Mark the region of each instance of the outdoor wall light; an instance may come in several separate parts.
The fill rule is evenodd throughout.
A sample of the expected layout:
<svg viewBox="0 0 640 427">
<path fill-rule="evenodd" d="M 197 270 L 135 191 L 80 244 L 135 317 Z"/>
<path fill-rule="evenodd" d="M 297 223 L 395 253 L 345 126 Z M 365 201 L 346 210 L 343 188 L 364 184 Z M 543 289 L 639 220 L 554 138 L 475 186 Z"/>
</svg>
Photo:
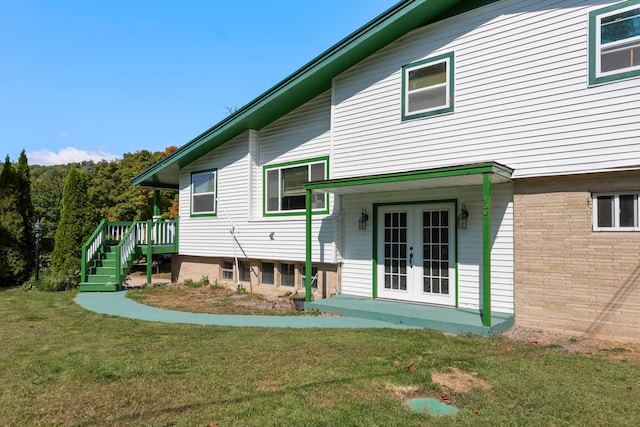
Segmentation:
<svg viewBox="0 0 640 427">
<path fill-rule="evenodd" d="M 458 228 L 461 229 L 466 229 L 467 227 L 467 222 L 469 215 L 469 213 L 467 209 L 466 210 L 466 206 L 463 202 L 463 204 L 461 204 L 460 212 L 457 217 L 458 221 Z"/>
<path fill-rule="evenodd" d="M 368 221 L 369 217 L 367 213 L 366 209 L 363 208 L 359 220 L 359 229 L 362 230 L 366 230 L 366 225 Z"/>
</svg>

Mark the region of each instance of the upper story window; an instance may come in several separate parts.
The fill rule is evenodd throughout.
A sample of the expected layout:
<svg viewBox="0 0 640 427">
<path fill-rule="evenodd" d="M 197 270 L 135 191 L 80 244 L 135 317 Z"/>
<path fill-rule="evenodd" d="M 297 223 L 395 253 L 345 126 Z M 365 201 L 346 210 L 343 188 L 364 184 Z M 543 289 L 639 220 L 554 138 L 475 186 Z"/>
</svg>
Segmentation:
<svg viewBox="0 0 640 427">
<path fill-rule="evenodd" d="M 624 2 L 591 12 L 589 18 L 589 84 L 595 84 L 602 83 L 640 75 L 640 0 L 633 0 Z"/>
<path fill-rule="evenodd" d="M 606 194 L 593 196 L 593 222 L 594 230 L 599 231 L 627 231 L 640 230 L 639 219 L 639 203 L 639 193 L 627 193 L 625 194 Z"/>
<path fill-rule="evenodd" d="M 453 111 L 453 77 L 454 59 L 453 52 L 404 66 L 402 70 L 402 119 L 404 120 L 451 112 Z"/>
<path fill-rule="evenodd" d="M 264 166 L 264 181 L 265 185 L 264 198 L 264 207 L 265 215 L 282 214 L 299 214 L 305 212 L 306 208 L 305 204 L 306 196 L 304 187 L 305 183 L 324 180 L 328 178 L 328 157 L 320 158 L 288 163 Z M 313 212 L 328 213 L 327 195 L 323 193 L 312 193 L 312 208 Z"/>
<path fill-rule="evenodd" d="M 217 170 L 212 170 L 202 171 L 191 173 L 191 212 L 192 216 L 203 215 L 216 215 L 216 200 L 217 178 Z"/>
</svg>

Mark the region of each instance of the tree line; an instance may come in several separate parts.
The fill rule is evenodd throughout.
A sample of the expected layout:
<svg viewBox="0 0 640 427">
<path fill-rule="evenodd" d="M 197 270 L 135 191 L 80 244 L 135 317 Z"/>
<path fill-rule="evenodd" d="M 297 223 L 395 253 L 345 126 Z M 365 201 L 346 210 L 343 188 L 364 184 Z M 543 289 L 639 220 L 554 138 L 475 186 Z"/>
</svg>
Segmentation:
<svg viewBox="0 0 640 427">
<path fill-rule="evenodd" d="M 133 153 L 125 153 L 121 159 L 97 162 L 89 161 L 65 165 L 43 166 L 37 165 L 29 166 L 26 154 L 22 152 L 17 162 L 13 164 L 8 155 L 0 171 L 0 286 L 17 285 L 34 281 L 36 236 L 35 226 L 36 220 L 40 227 L 39 236 L 41 283 L 32 283 L 43 288 L 65 289 L 77 285 L 79 279 L 81 247 L 101 219 L 112 221 L 148 220 L 153 216 L 154 198 L 152 189 L 135 187 L 132 183 L 132 178 L 176 149 L 168 146 L 164 151 L 154 152 L 143 150 Z M 160 207 L 163 217 L 172 218 L 178 216 L 178 197 L 176 192 L 160 191 Z"/>
</svg>

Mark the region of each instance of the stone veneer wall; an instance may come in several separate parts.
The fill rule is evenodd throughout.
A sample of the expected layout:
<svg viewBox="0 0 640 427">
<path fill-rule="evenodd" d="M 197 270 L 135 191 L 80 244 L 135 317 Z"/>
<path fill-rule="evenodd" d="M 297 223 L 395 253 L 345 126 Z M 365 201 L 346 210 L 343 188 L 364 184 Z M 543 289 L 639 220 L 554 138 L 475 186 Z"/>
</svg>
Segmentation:
<svg viewBox="0 0 640 427">
<path fill-rule="evenodd" d="M 516 325 L 564 333 L 579 337 L 590 337 L 623 341 L 640 342 L 640 231 L 601 232 L 592 230 L 592 193 L 640 191 L 640 170 L 580 175 L 516 180 L 514 188 L 515 230 L 515 303 Z"/>
<path fill-rule="evenodd" d="M 281 261 L 265 260 L 264 262 L 275 263 L 274 278 L 276 284 L 261 284 L 261 274 L 262 260 L 249 260 L 251 267 L 250 282 L 239 282 L 246 288 L 252 287 L 255 292 L 281 295 L 287 292 L 303 291 L 304 285 L 302 278 L 302 269 L 305 263 L 290 261 Z M 208 276 L 210 282 L 224 284 L 231 288 L 235 285 L 233 281 L 222 280 L 222 261 L 230 261 L 235 263 L 233 258 L 205 257 L 178 255 L 172 255 L 172 282 L 179 282 L 189 278 L 196 281 L 203 276 Z M 317 290 L 315 287 L 313 294 L 316 299 L 329 297 L 338 293 L 339 287 L 339 265 L 314 263 L 313 267 L 318 267 L 318 279 Z M 295 286 L 280 286 L 280 279 L 279 270 L 281 263 L 295 264 Z M 234 278 L 236 273 L 234 267 Z"/>
</svg>

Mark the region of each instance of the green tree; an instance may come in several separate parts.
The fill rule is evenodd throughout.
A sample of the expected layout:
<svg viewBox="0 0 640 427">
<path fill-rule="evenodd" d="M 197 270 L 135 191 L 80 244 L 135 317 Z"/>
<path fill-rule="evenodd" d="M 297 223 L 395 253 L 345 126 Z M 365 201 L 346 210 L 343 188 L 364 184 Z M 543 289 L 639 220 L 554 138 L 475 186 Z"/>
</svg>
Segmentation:
<svg viewBox="0 0 640 427">
<path fill-rule="evenodd" d="M 95 227 L 94 218 L 87 193 L 88 189 L 88 179 L 85 172 L 72 165 L 65 182 L 63 193 L 61 217 L 55 237 L 55 244 L 51 259 L 51 268 L 53 272 L 68 273 L 80 272 L 81 249 L 83 244 L 90 235 Z"/>
<path fill-rule="evenodd" d="M 30 173 L 27 156 L 24 150 L 21 151 L 16 169 L 16 183 L 18 192 L 17 196 L 18 204 L 17 208 L 22 218 L 22 229 L 23 233 L 19 242 L 19 246 L 21 247 L 26 264 L 29 272 L 34 268 L 35 262 L 34 254 L 35 252 L 34 211 L 31 198 L 31 184 Z"/>
<path fill-rule="evenodd" d="M 29 261 L 25 256 L 23 241 L 26 234 L 24 219 L 20 212 L 21 201 L 19 195 L 20 183 L 18 174 L 9 157 L 7 156 L 0 175 L 0 281 L 3 285 L 19 284 L 27 278 L 30 272 L 29 267 Z"/>
<path fill-rule="evenodd" d="M 62 207 L 62 198 L 65 180 L 71 165 L 62 165 L 46 166 L 34 165 L 30 166 L 31 174 L 31 194 L 35 218 L 40 219 L 42 228 L 41 235 L 41 253 L 43 257 L 43 261 L 49 257 L 53 250 L 55 235 L 60 219 L 60 215 Z"/>
</svg>

